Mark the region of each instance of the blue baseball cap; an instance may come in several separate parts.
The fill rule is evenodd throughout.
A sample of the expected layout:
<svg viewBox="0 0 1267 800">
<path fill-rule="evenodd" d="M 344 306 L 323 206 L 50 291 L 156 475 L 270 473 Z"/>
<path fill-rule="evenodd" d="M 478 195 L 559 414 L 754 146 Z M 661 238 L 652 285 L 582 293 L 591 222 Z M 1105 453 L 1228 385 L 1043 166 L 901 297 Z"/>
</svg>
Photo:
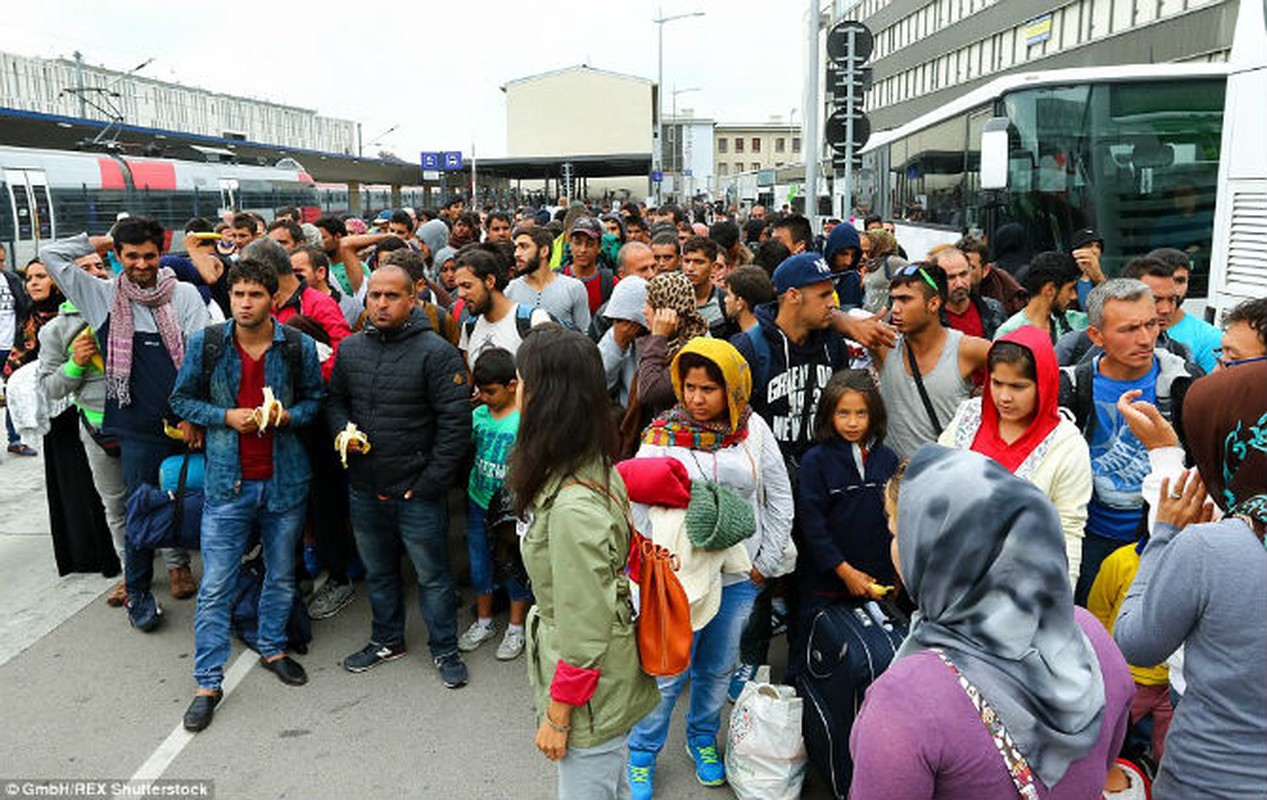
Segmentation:
<svg viewBox="0 0 1267 800">
<path fill-rule="evenodd" d="M 833 274 L 829 266 L 820 254 L 813 252 L 807 252 L 791 256 L 783 261 L 776 269 L 773 275 L 773 280 L 777 294 L 782 295 L 787 290 L 832 280 Z"/>
<path fill-rule="evenodd" d="M 390 209 L 382 211 L 375 217 L 374 223 L 384 224 L 390 222 L 393 215 L 393 213 Z"/>
</svg>

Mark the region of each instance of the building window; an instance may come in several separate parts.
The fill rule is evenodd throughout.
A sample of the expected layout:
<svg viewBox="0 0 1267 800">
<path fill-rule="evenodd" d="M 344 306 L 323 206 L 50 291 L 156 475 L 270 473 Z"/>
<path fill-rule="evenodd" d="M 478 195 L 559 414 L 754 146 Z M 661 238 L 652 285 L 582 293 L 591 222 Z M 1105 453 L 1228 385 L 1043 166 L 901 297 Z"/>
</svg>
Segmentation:
<svg viewBox="0 0 1267 800">
<path fill-rule="evenodd" d="M 739 153 L 744 152 L 744 139 L 741 137 L 735 137 L 735 145 L 734 152 Z"/>
<path fill-rule="evenodd" d="M 719 176 L 727 176 L 729 171 L 727 163 L 719 163 L 717 170 Z"/>
<path fill-rule="evenodd" d="M 761 139 L 757 137 L 753 137 L 751 141 L 751 152 L 756 153 L 761 152 Z"/>
<path fill-rule="evenodd" d="M 734 166 L 735 173 L 741 173 L 745 170 L 742 162 L 736 162 Z"/>
<path fill-rule="evenodd" d="M 775 153 L 784 153 L 786 148 L 786 142 L 785 138 L 781 137 L 777 137 L 775 140 Z"/>
<path fill-rule="evenodd" d="M 718 153 L 728 153 L 728 138 L 718 138 Z"/>
<path fill-rule="evenodd" d="M 761 169 L 761 165 L 757 162 L 753 162 L 750 166 L 751 171 L 758 171 Z"/>
<path fill-rule="evenodd" d="M 801 153 L 801 137 L 792 137 L 792 153 Z"/>
</svg>

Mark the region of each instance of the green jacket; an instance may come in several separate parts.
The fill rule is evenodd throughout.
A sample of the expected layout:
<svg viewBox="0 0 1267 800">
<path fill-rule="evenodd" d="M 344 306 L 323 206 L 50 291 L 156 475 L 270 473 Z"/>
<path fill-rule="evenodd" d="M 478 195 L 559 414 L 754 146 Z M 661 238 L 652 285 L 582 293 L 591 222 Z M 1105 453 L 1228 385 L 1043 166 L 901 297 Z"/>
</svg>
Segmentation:
<svg viewBox="0 0 1267 800">
<path fill-rule="evenodd" d="M 574 706 L 568 746 L 582 748 L 595 746 L 626 733 L 658 704 L 660 697 L 655 680 L 641 670 L 632 613 L 629 580 L 624 571 L 631 537 L 626 521 L 627 494 L 619 474 L 612 468 L 605 477 L 608 487 L 622 504 L 618 509 L 601 489 L 592 489 L 575 481 L 604 484 L 603 469 L 597 463 L 581 469 L 575 477 L 550 480 L 538 495 L 533 510 L 533 519 L 520 547 L 537 602 L 529 613 L 526 625 L 529 678 L 534 688 L 538 719 L 548 707 L 559 660 L 581 671 L 598 671 L 597 685 L 586 703 Z"/>
</svg>

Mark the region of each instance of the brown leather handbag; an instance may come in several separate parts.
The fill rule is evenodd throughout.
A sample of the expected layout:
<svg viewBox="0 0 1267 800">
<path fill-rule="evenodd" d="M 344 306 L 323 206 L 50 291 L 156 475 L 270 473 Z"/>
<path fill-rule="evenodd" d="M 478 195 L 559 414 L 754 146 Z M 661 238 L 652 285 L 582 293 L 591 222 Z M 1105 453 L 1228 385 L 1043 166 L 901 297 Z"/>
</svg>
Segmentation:
<svg viewBox="0 0 1267 800">
<path fill-rule="evenodd" d="M 693 632 L 690 615 L 690 604 L 685 591 L 675 573 L 679 566 L 679 556 L 635 532 L 634 541 L 640 556 L 640 609 L 637 624 L 637 636 L 640 658 L 644 672 L 654 676 L 666 677 L 681 674 L 689 665 Z"/>
</svg>

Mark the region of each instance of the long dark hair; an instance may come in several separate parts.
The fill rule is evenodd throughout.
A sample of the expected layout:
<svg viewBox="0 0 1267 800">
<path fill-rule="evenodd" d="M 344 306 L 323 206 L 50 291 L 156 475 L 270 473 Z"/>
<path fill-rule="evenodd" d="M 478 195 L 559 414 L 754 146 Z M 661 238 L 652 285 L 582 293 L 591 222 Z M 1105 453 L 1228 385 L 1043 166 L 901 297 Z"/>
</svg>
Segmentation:
<svg viewBox="0 0 1267 800">
<path fill-rule="evenodd" d="M 585 335 L 554 326 L 542 326 L 525 337 L 517 353 L 518 371 L 522 382 L 523 402 L 518 436 L 510 458 L 507 483 L 514 495 L 515 513 L 521 516 L 533 505 L 540 490 L 552 478 L 566 476 L 595 461 L 609 468 L 615 445 L 615 432 L 605 411 L 610 405 L 602 360 L 596 345 Z"/>
<path fill-rule="evenodd" d="M 822 443 L 830 441 L 837 437 L 834 421 L 836 407 L 845 392 L 852 391 L 862 395 L 868 411 L 868 426 L 866 440 L 862 443 L 872 442 L 876 446 L 882 444 L 887 434 L 887 411 L 877 386 L 867 369 L 845 369 L 835 373 L 824 388 L 815 416 L 814 431 L 815 442 Z"/>
</svg>

